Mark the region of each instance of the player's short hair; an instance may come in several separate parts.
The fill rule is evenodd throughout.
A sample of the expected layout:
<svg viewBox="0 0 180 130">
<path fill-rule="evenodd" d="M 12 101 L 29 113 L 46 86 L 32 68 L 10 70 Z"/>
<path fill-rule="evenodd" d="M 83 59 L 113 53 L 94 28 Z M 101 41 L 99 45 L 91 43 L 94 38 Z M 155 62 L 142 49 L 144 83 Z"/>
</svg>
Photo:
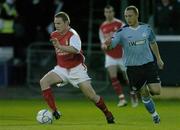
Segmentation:
<svg viewBox="0 0 180 130">
<path fill-rule="evenodd" d="M 139 12 L 137 7 L 132 5 L 127 7 L 126 7 L 125 11 L 132 10 L 134 11 L 136 15 L 139 15 Z"/>
<path fill-rule="evenodd" d="M 65 23 L 67 20 L 70 25 L 70 19 L 68 14 L 64 12 L 60 12 L 56 14 L 55 15 L 56 19 L 57 18 L 61 17 L 59 18 L 63 18 L 62 19 Z"/>
<path fill-rule="evenodd" d="M 106 9 L 112 9 L 112 11 L 114 11 L 114 7 L 110 5 L 107 5 L 103 8 Z"/>
</svg>

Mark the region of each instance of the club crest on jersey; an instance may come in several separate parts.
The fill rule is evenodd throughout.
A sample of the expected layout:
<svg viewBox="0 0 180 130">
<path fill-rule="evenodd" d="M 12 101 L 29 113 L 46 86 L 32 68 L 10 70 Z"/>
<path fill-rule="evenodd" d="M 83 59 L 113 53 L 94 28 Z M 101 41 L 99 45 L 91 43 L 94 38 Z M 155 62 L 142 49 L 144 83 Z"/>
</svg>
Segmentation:
<svg viewBox="0 0 180 130">
<path fill-rule="evenodd" d="M 105 32 L 108 30 L 106 29 L 104 27 L 102 31 Z"/>
<path fill-rule="evenodd" d="M 116 27 L 114 27 L 114 31 L 115 31 L 119 28 Z"/>
</svg>

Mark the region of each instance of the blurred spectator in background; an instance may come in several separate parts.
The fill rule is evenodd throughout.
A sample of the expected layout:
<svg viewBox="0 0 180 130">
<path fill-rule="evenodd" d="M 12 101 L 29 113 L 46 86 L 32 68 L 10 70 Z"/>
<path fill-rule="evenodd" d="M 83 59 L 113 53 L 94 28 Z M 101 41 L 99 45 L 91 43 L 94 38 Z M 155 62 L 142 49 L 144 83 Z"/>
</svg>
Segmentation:
<svg viewBox="0 0 180 130">
<path fill-rule="evenodd" d="M 15 20 L 17 17 L 17 12 L 15 6 L 15 0 L 7 0 L 1 4 L 0 17 L 0 41 L 1 41 L 0 45 L 10 46 L 8 45 L 13 46 L 14 44 L 14 37 L 15 33 L 14 26 Z"/>
<path fill-rule="evenodd" d="M 22 67 L 23 64 L 21 59 L 22 53 L 22 47 L 19 45 L 21 45 L 18 41 L 18 36 L 20 32 L 18 29 L 20 26 L 17 24 L 16 24 L 18 20 L 18 13 L 16 9 L 16 5 L 15 4 L 16 0 L 6 0 L 1 4 L 0 17 L 0 47 L 7 47 L 12 49 L 14 51 L 9 54 L 13 53 L 11 57 L 8 58 L 10 59 L 6 59 L 6 55 L 5 57 L 4 55 L 2 60 L 6 60 L 5 59 L 9 62 L 10 60 L 11 64 L 12 70 L 11 74 L 13 78 L 10 84 L 16 84 L 22 82 L 24 78 L 21 78 L 25 76 L 20 72 L 25 71 L 22 69 L 21 71 L 17 68 Z M 18 77 L 17 75 L 18 72 Z"/>
<path fill-rule="evenodd" d="M 1 48 L 3 46 L 9 46 L 13 48 L 14 49 L 14 53 L 15 59 L 18 59 L 19 58 L 18 53 L 18 44 L 16 38 L 16 21 L 18 17 L 18 15 L 15 4 L 15 0 L 6 0 L 1 4 L 0 19 L 0 42 L 1 40 L 0 44 Z"/>
<path fill-rule="evenodd" d="M 160 0 L 160 1 L 157 5 L 155 9 L 155 19 L 154 17 L 155 22 L 155 26 L 157 29 L 157 33 L 161 35 L 170 35 L 175 34 L 175 31 L 176 27 L 174 23 L 175 22 L 177 21 L 175 19 L 174 21 L 175 10 L 173 2 L 170 0 Z"/>
<path fill-rule="evenodd" d="M 13 83 L 18 84 L 24 82 L 25 78 L 26 66 L 26 50 L 29 44 L 33 42 L 40 41 L 49 41 L 49 35 L 46 28 L 50 24 L 54 17 L 54 12 L 53 8 L 54 0 L 5 0 L 1 2 L 0 11 L 0 46 L 12 46 L 14 50 L 14 54 L 15 58 L 13 60 L 13 70 L 13 74 L 17 74 L 17 72 L 19 76 L 14 76 Z"/>
</svg>

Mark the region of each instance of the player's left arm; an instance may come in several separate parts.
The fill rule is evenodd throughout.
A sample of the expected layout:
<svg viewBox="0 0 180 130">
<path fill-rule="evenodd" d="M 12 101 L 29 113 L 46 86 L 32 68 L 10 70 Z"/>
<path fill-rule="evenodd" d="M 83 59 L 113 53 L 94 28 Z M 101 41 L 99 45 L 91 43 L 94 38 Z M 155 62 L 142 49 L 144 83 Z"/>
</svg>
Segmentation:
<svg viewBox="0 0 180 130">
<path fill-rule="evenodd" d="M 159 51 L 159 49 L 157 44 L 154 40 L 154 42 L 150 44 L 151 49 L 153 52 L 157 60 L 158 67 L 161 69 L 163 69 L 164 65 L 164 63 L 161 58 Z"/>
<path fill-rule="evenodd" d="M 160 55 L 158 46 L 156 41 L 155 34 L 150 26 L 148 24 L 147 28 L 149 33 L 148 41 L 149 40 L 150 45 L 151 49 L 153 52 L 157 60 L 158 67 L 161 69 L 163 69 L 164 65 L 164 62 L 162 60 Z"/>
</svg>

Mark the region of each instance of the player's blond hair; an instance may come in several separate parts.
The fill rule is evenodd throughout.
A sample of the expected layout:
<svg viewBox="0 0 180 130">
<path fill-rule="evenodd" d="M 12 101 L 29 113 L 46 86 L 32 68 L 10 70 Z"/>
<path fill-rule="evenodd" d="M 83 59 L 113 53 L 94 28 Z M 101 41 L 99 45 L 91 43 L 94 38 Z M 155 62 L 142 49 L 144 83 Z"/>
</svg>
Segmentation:
<svg viewBox="0 0 180 130">
<path fill-rule="evenodd" d="M 136 15 L 139 15 L 139 12 L 137 7 L 133 5 L 126 7 L 125 11 L 132 10 L 134 11 Z"/>
<path fill-rule="evenodd" d="M 60 18 L 58 17 L 62 18 L 62 19 L 65 23 L 67 20 L 70 25 L 70 19 L 68 14 L 64 12 L 60 12 L 56 14 L 55 15 L 56 19 L 57 17 Z"/>
</svg>

